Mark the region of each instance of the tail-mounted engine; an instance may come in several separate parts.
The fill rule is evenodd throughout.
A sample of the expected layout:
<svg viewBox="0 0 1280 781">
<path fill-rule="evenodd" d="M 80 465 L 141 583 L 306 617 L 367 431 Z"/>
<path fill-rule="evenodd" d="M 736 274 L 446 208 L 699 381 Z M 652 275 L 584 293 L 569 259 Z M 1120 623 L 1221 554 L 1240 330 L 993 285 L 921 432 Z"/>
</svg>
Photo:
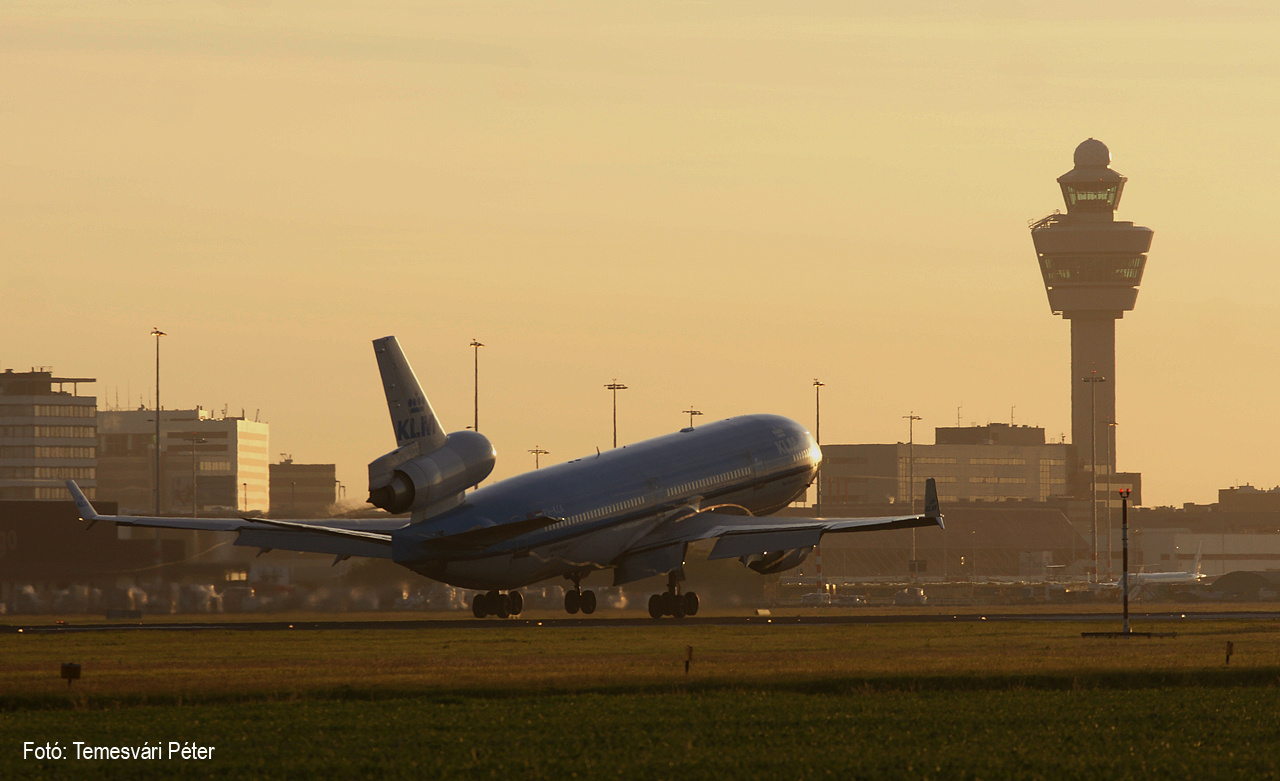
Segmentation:
<svg viewBox="0 0 1280 781">
<path fill-rule="evenodd" d="M 812 550 L 812 546 L 786 550 L 772 551 L 740 557 L 740 559 L 745 566 L 761 574 L 772 574 L 791 569 L 801 564 Z"/>
<path fill-rule="evenodd" d="M 449 434 L 442 446 L 426 454 L 420 453 L 422 440 L 415 441 L 377 459 L 369 464 L 370 503 L 391 513 L 416 512 L 439 505 L 440 512 L 459 503 L 464 491 L 485 479 L 495 467 L 496 455 L 488 439 L 477 432 L 467 430 Z"/>
</svg>

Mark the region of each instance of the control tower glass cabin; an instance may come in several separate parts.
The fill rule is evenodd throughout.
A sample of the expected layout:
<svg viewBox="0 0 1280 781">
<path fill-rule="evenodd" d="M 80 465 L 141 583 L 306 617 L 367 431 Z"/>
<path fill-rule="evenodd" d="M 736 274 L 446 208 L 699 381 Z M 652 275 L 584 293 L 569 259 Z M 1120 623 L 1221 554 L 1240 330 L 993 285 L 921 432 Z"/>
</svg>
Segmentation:
<svg viewBox="0 0 1280 781">
<path fill-rule="evenodd" d="M 1115 366 L 1115 321 L 1134 308 L 1153 234 L 1152 229 L 1114 220 L 1127 178 L 1110 168 L 1111 156 L 1105 144 L 1090 137 L 1074 150 L 1074 168 L 1057 179 L 1067 208 L 1066 214 L 1053 213 L 1030 226 L 1051 311 L 1071 322 L 1072 440 L 1078 459 L 1073 471 L 1078 475 L 1087 470 L 1095 440 L 1100 475 L 1115 469 L 1115 449 L 1107 447 L 1110 421 L 1115 420 L 1116 371 Z M 1091 383 L 1082 381 L 1094 371 L 1106 381 Z"/>
</svg>

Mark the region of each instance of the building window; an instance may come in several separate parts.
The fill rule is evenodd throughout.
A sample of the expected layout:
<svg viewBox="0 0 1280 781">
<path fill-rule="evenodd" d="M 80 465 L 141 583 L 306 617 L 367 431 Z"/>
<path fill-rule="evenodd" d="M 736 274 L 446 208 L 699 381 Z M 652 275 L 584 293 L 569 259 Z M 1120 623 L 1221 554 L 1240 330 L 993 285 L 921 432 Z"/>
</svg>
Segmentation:
<svg viewBox="0 0 1280 781">
<path fill-rule="evenodd" d="M 25 438 L 41 437 L 46 438 L 60 437 L 73 438 L 96 438 L 96 428 L 88 426 L 44 426 L 20 425 L 18 426 L 0 426 L 0 437 Z"/>
</svg>

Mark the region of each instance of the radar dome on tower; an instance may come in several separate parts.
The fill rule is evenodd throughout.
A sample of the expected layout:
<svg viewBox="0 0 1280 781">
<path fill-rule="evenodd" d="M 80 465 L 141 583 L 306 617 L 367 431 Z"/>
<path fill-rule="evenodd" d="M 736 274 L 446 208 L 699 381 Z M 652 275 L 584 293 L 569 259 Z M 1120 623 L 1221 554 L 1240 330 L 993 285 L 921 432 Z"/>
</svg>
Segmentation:
<svg viewBox="0 0 1280 781">
<path fill-rule="evenodd" d="M 1074 166 L 1079 167 L 1109 167 L 1111 160 L 1111 156 L 1108 148 L 1104 143 L 1093 138 L 1089 138 L 1077 146 L 1074 153 Z"/>
</svg>

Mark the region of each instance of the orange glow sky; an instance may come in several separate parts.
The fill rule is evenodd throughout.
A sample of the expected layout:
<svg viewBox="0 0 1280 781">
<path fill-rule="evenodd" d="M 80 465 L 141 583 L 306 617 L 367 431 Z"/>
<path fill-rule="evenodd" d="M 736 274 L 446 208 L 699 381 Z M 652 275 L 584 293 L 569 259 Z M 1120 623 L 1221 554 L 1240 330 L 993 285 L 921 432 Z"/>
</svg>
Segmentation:
<svg viewBox="0 0 1280 781">
<path fill-rule="evenodd" d="M 0 18 L 0 366 L 94 377 L 102 405 L 151 398 L 154 325 L 164 330 L 162 391 L 165 407 L 244 408 L 271 423 L 271 449 L 302 462 L 335 462 L 352 498 L 364 498 L 364 464 L 394 446 L 369 341 L 397 334 L 448 429 L 472 419 L 472 338 L 481 339 L 481 429 L 500 451 L 496 478 L 533 468 L 532 447 L 547 449 L 546 465 L 610 445 L 610 379 L 630 385 L 618 398 L 621 442 L 676 430 L 691 403 L 712 418 L 773 411 L 813 425 L 813 378 L 824 380 L 822 440 L 828 443 L 905 441 L 908 411 L 923 416 L 917 441 L 931 442 L 934 425 L 1007 420 L 1043 426 L 1054 440 L 1069 430 L 1069 324 L 1050 314 L 1026 224 L 1062 206 L 1054 178 L 1070 169 L 1073 148 L 1090 135 L 1106 142 L 1128 183 L 1118 216 L 1156 231 L 1138 306 L 1117 325 L 1119 468 L 1143 472 L 1147 505 L 1215 501 L 1218 487 L 1276 484 L 1279 306 L 1276 128 L 1280 126 L 1280 13 L 1273 2 L 1085 2 L 1065 4 L 903 2 L 875 12 L 858 3 L 236 2 L 186 4 L 7 2 Z"/>
</svg>

